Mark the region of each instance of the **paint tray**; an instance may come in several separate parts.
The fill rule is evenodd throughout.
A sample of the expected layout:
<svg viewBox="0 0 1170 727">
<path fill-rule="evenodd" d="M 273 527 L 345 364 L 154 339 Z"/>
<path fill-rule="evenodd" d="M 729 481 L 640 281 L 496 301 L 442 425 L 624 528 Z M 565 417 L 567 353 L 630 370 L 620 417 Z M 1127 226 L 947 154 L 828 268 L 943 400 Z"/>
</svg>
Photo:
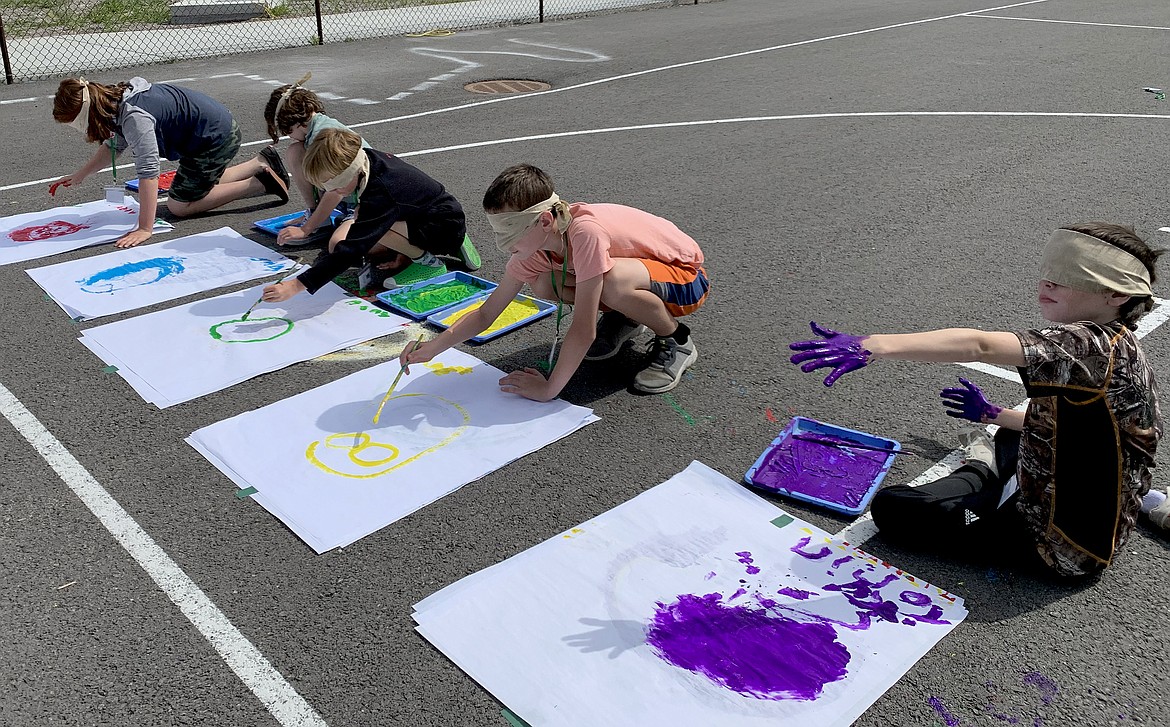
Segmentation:
<svg viewBox="0 0 1170 727">
<path fill-rule="evenodd" d="M 552 314 L 556 309 L 556 305 L 552 303 L 525 295 L 520 294 L 514 297 L 513 302 L 531 306 L 533 310 L 531 314 L 497 330 L 488 330 L 470 339 L 471 343 L 484 343 Z M 482 295 L 458 306 L 452 307 L 427 317 L 428 322 L 440 328 L 447 329 L 451 324 L 443 322 L 478 305 L 487 299 L 488 295 Z"/>
<path fill-rule="evenodd" d="M 295 220 L 303 216 L 304 210 L 254 222 L 253 226 L 274 236 L 278 236 L 281 230 Z M 310 239 L 329 230 L 331 226 L 335 227 L 341 218 L 341 212 L 335 209 L 331 212 L 328 225 L 323 225 L 309 237 Z"/>
<path fill-rule="evenodd" d="M 857 515 L 865 511 L 901 448 L 900 442 L 866 433 L 797 416 L 769 446 L 745 474 L 744 481 L 755 487 L 852 515 Z"/>
<path fill-rule="evenodd" d="M 168 193 L 176 174 L 175 170 L 161 173 L 158 179 L 158 192 L 161 194 Z M 137 178 L 126 181 L 125 188 L 129 191 L 136 193 L 139 191 L 139 180 Z"/>
<path fill-rule="evenodd" d="M 498 287 L 496 283 L 461 271 L 454 271 L 432 278 L 396 288 L 380 293 L 376 297 L 381 303 L 415 320 L 421 320 L 439 312 L 460 305 L 491 291 Z M 429 286 L 439 286 L 453 283 L 459 283 L 472 286 L 478 289 L 458 299 L 439 303 L 427 310 L 417 311 L 407 307 L 404 300 L 416 292 Z"/>
</svg>

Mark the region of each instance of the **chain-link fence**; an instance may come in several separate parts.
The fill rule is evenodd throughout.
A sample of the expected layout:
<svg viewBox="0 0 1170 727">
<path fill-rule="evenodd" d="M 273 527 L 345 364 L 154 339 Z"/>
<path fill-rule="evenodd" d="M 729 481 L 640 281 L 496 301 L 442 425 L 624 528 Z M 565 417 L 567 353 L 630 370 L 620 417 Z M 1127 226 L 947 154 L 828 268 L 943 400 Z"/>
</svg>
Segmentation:
<svg viewBox="0 0 1170 727">
<path fill-rule="evenodd" d="M 535 22 L 633 8 L 696 3 L 700 0 L 0 0 L 0 40 L 6 83 L 102 69 L 383 36 L 435 33 L 452 30 Z"/>
</svg>

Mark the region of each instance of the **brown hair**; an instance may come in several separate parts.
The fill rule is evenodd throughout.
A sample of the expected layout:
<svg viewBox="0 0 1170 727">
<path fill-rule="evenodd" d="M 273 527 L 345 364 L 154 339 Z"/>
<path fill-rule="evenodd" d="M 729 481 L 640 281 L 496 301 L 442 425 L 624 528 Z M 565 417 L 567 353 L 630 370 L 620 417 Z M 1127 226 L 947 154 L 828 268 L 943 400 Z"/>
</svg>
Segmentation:
<svg viewBox="0 0 1170 727">
<path fill-rule="evenodd" d="M 491 184 L 484 195 L 483 206 L 486 212 L 491 213 L 505 211 L 522 211 L 551 197 L 555 190 L 551 177 L 539 168 L 528 164 L 517 164 L 502 171 Z"/>
<path fill-rule="evenodd" d="M 1157 280 L 1155 265 L 1158 259 L 1165 251 L 1151 248 L 1142 238 L 1138 236 L 1133 228 L 1105 222 L 1090 222 L 1064 226 L 1063 229 L 1091 236 L 1123 250 L 1137 258 L 1145 267 L 1149 273 L 1151 285 Z M 1154 307 L 1153 296 L 1133 296 L 1119 308 L 1119 317 L 1131 328 L 1137 324 L 1138 320 Z"/>
<path fill-rule="evenodd" d="M 82 105 L 82 83 L 89 89 L 90 105 L 86 136 L 88 142 L 102 142 L 113 136 L 116 131 L 116 119 L 118 107 L 123 94 L 131 86 L 125 82 L 110 86 L 73 78 L 61 80 L 53 102 L 53 119 L 60 123 L 70 123 L 78 116 Z"/>
<path fill-rule="evenodd" d="M 330 128 L 319 132 L 307 149 L 303 162 L 303 169 L 306 179 L 316 187 L 322 187 L 324 183 L 332 179 L 345 170 L 362 150 L 362 137 L 350 130 Z"/>
<path fill-rule="evenodd" d="M 274 142 L 278 142 L 281 135 L 285 135 L 294 127 L 303 123 L 307 123 L 314 113 L 323 113 L 325 108 L 315 93 L 302 87 L 295 87 L 291 84 L 287 84 L 273 90 L 264 110 L 264 116 L 269 134 Z M 280 109 L 279 117 L 275 114 L 282 96 L 288 89 L 293 89 Z"/>
</svg>

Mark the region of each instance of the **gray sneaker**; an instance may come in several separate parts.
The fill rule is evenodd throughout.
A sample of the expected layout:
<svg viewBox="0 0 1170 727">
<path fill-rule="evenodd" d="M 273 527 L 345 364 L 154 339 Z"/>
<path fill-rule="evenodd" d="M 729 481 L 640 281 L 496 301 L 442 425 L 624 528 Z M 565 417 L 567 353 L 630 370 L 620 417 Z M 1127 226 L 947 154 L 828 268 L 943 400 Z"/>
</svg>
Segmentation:
<svg viewBox="0 0 1170 727">
<path fill-rule="evenodd" d="M 614 356 L 620 351 L 624 344 L 645 331 L 645 326 L 635 323 L 619 312 L 609 311 L 601 314 L 597 327 L 596 338 L 586 353 L 584 359 L 588 361 L 595 361 L 607 359 Z"/>
<path fill-rule="evenodd" d="M 969 429 L 959 434 L 960 446 L 966 462 L 979 462 L 985 464 L 998 477 L 998 472 L 995 460 L 995 447 L 993 441 L 984 429 Z"/>
<path fill-rule="evenodd" d="M 636 390 L 646 393 L 661 393 L 671 390 L 677 386 L 683 374 L 697 360 L 697 350 L 692 334 L 686 344 L 678 344 L 672 337 L 654 337 L 651 350 L 652 360 L 648 366 L 636 375 L 633 386 Z"/>
</svg>

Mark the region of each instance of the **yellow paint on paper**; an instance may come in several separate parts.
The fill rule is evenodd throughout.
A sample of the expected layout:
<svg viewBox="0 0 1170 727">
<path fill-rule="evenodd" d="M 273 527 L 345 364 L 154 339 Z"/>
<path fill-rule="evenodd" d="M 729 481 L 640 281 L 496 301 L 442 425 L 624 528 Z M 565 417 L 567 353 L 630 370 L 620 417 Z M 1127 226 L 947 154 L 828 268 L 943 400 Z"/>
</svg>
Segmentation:
<svg viewBox="0 0 1170 727">
<path fill-rule="evenodd" d="M 345 450 L 348 458 L 356 467 L 366 469 L 365 473 L 353 474 L 337 470 L 322 462 L 317 453 L 322 442 L 315 441 L 310 443 L 306 451 L 306 458 L 315 466 L 331 474 L 354 479 L 372 479 L 396 470 L 449 444 L 466 431 L 470 420 L 470 415 L 463 407 L 447 399 L 428 394 L 416 393 L 405 393 L 392 396 L 388 401 L 408 397 L 428 397 L 438 399 L 458 411 L 462 416 L 462 424 L 453 432 L 437 443 L 400 462 L 372 472 L 367 470 L 389 464 L 399 457 L 399 449 L 391 444 L 373 441 L 368 433 L 362 432 L 340 433 L 328 435 L 323 442 L 325 448 Z M 388 456 L 375 457 L 380 452 Z"/>
<path fill-rule="evenodd" d="M 453 373 L 461 375 L 472 373 L 473 368 L 464 366 L 448 366 L 440 362 L 430 362 L 423 365 L 437 375 L 443 375 Z"/>
<path fill-rule="evenodd" d="M 568 533 L 562 536 L 563 538 L 568 539 L 575 535 L 582 534 L 584 530 L 580 528 L 572 528 Z"/>
<path fill-rule="evenodd" d="M 536 314 L 540 311 L 539 307 L 531 301 L 525 300 L 520 301 L 512 300 L 500 315 L 481 335 L 488 335 L 496 332 Z M 464 316 L 480 307 L 484 301 L 479 301 L 443 319 L 443 324 L 450 327 Z"/>
</svg>

